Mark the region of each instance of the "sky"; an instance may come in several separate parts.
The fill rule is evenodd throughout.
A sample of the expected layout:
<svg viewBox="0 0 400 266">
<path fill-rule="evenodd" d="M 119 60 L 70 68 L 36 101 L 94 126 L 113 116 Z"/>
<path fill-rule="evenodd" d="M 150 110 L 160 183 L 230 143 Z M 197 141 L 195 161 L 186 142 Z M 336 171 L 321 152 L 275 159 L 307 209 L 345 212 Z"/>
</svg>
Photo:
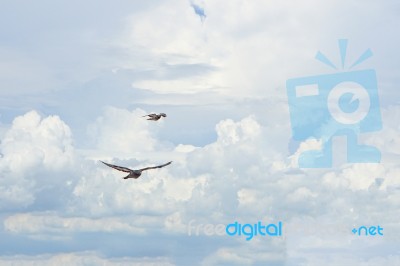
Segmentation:
<svg viewBox="0 0 400 266">
<path fill-rule="evenodd" d="M 398 30 L 400 26 L 400 4 L 396 1 L 327 0 L 283 1 L 214 0 L 86 1 L 21 1 L 1 0 L 0 25 L 0 265 L 355 265 L 400 265 L 400 212 L 398 206 L 400 199 L 400 95 L 398 91 L 400 63 Z M 379 148 L 382 158 L 380 163 L 345 163 L 341 144 L 336 144 L 333 167 L 313 169 L 298 167 L 299 153 L 317 145 L 308 139 L 302 142 L 293 140 L 286 84 L 287 79 L 350 71 L 349 66 L 368 48 L 374 55 L 351 70 L 375 69 L 383 129 L 361 135 L 359 140 Z M 284 223 L 284 229 L 281 237 L 256 236 L 248 242 L 244 237 L 212 234 L 203 228 L 235 223 Z M 137 180 L 122 180 L 124 174 L 101 164 L 99 160 L 135 169 L 174 161 L 167 167 L 146 172 Z M 348 39 L 348 45 L 344 69 L 333 69 L 314 58 L 319 50 L 336 65 L 341 66 L 338 39 Z M 350 231 L 354 228 L 379 225 L 384 228 L 384 236 L 357 236 Z M 156 122 L 146 120 L 142 115 L 165 112 L 167 117 Z"/>
</svg>

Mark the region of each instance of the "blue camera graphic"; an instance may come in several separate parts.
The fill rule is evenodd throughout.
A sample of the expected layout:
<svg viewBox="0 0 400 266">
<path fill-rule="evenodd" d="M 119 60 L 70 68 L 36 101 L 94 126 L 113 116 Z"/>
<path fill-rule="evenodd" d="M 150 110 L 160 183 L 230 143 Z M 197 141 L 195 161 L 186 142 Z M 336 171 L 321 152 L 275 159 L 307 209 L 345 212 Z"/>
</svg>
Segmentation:
<svg viewBox="0 0 400 266">
<path fill-rule="evenodd" d="M 299 168 L 323 168 L 332 167 L 332 138 L 336 136 L 347 136 L 347 163 L 379 163 L 381 158 L 380 151 L 375 147 L 359 144 L 358 139 L 359 134 L 378 131 L 382 128 L 382 123 L 380 110 L 376 74 L 372 68 L 367 70 L 351 71 L 290 79 L 286 83 L 293 139 L 300 142 L 312 139 L 320 141 L 323 149 L 317 150 L 308 150 L 301 153 L 298 160 Z M 339 46 L 342 60 L 343 69 L 347 45 L 347 40 L 339 40 Z M 368 48 L 350 68 L 362 62 L 371 56 L 372 52 Z M 335 65 L 321 53 L 318 52 L 316 58 L 322 62 L 336 69 Z"/>
</svg>

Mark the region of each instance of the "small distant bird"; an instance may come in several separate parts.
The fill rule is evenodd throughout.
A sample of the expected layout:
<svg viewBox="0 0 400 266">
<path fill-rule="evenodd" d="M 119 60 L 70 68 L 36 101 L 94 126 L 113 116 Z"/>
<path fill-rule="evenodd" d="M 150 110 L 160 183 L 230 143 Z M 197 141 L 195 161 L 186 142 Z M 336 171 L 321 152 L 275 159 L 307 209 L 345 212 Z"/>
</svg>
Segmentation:
<svg viewBox="0 0 400 266">
<path fill-rule="evenodd" d="M 154 113 L 150 114 L 143 116 L 144 117 L 150 117 L 146 120 L 150 120 L 157 121 L 162 117 L 166 117 L 168 116 L 164 113 L 157 114 Z"/>
<path fill-rule="evenodd" d="M 132 178 L 136 179 L 140 177 L 143 171 L 153 169 L 161 168 L 171 164 L 173 162 L 171 161 L 162 165 L 152 167 L 148 167 L 136 170 L 133 170 L 128 168 L 110 164 L 100 161 L 104 164 L 110 167 L 120 171 L 130 173 L 123 179 L 127 179 Z"/>
</svg>

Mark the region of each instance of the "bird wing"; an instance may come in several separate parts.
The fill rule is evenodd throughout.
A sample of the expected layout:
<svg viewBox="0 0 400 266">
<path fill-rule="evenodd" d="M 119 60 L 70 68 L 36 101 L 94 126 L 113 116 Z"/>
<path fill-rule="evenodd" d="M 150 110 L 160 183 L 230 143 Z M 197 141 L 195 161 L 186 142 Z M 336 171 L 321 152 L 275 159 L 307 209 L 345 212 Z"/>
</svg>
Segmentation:
<svg viewBox="0 0 400 266">
<path fill-rule="evenodd" d="M 102 161 L 100 161 L 104 164 L 108 166 L 117 170 L 130 173 L 132 170 L 128 168 L 114 165 L 106 163 Z"/>
<path fill-rule="evenodd" d="M 142 117 L 145 117 L 147 116 L 153 118 L 157 116 L 157 114 L 153 113 L 151 114 L 149 114 Z"/>
<path fill-rule="evenodd" d="M 172 162 L 171 160 L 170 162 L 157 166 L 152 167 L 148 167 L 140 169 L 139 170 L 139 171 L 143 171 L 151 169 L 155 169 L 164 167 L 171 164 Z"/>
</svg>

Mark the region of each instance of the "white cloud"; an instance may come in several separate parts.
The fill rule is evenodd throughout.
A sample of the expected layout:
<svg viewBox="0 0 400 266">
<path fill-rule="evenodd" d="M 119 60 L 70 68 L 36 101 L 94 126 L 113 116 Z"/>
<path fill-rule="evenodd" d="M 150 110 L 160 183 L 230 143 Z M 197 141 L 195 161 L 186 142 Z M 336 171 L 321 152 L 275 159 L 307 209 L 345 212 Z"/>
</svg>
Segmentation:
<svg viewBox="0 0 400 266">
<path fill-rule="evenodd" d="M 50 235 L 52 234 L 57 235 L 67 235 L 71 233 L 82 232 L 123 232 L 133 234 L 144 234 L 145 232 L 142 228 L 138 227 L 140 224 L 140 220 L 136 218 L 134 222 L 126 219 L 112 218 L 107 218 L 93 219 L 81 217 L 60 217 L 50 213 L 26 214 L 18 214 L 8 217 L 4 222 L 4 226 L 6 230 L 15 233 L 37 235 L 45 234 Z"/>
<path fill-rule="evenodd" d="M 46 170 L 60 171 L 74 161 L 76 181 L 72 182 L 68 200 L 64 204 L 65 212 L 54 211 L 50 213 L 21 213 L 8 216 L 4 221 L 4 229 L 15 234 L 21 234 L 43 241 L 63 239 L 71 234 L 92 232 L 116 234 L 122 232 L 131 234 L 152 236 L 157 232 L 164 236 L 181 236 L 187 234 L 187 227 L 190 220 L 208 223 L 228 223 L 238 220 L 246 222 L 267 221 L 279 219 L 289 223 L 296 217 L 323 217 L 328 220 L 340 215 L 343 224 L 351 227 L 355 223 L 361 223 L 366 216 L 366 209 L 375 214 L 368 219 L 393 223 L 392 215 L 380 220 L 379 205 L 374 204 L 375 199 L 390 206 L 396 199 L 395 195 L 389 197 L 383 193 L 398 185 L 397 170 L 389 165 L 367 164 L 346 165 L 338 169 L 325 169 L 305 171 L 294 174 L 284 174 L 290 167 L 289 160 L 274 148 L 279 146 L 272 142 L 281 127 L 260 124 L 255 116 L 250 116 L 237 121 L 227 119 L 219 122 L 216 126 L 217 139 L 212 143 L 203 147 L 183 145 L 169 146 L 165 151 L 178 160 L 166 168 L 145 172 L 138 180 L 122 180 L 123 174 L 93 160 L 93 154 L 85 158 L 84 153 L 66 153 L 65 164 L 60 163 L 58 168 Z M 99 142 L 95 150 L 115 163 L 134 168 L 156 163 L 142 154 L 151 154 L 160 143 L 150 134 L 151 126 L 160 127 L 142 118 L 143 110 L 130 111 L 109 107 L 94 125 Z M 27 145 L 42 150 L 46 153 L 63 150 L 73 151 L 71 136 L 67 126 L 58 118 L 52 117 L 41 119 L 37 113 L 30 112 L 14 120 L 13 127 L 7 131 L 5 140 L 1 145 L 19 147 L 28 141 L 35 144 Z M 233 256 L 235 248 L 221 248 L 215 253 L 204 255 L 203 265 L 212 265 L 223 263 L 242 263 L 277 262 L 283 259 L 283 242 L 279 242 L 277 255 L 265 254 L 257 259 L 251 259 L 258 253 L 252 249 L 245 249 L 241 256 Z M 155 145 L 150 148 L 145 147 L 138 158 L 120 143 L 127 139 L 140 146 L 144 139 Z M 37 195 L 30 190 L 37 185 L 34 181 L 30 186 L 16 186 L 25 189 L 20 194 L 31 196 L 25 201 L 32 203 Z M 35 166 L 47 169 L 43 155 L 38 157 L 26 171 Z M 3 160 L 12 154 L 21 154 L 25 149 L 17 150 L 12 148 L 3 150 L 4 156 Z M 131 136 L 131 132 L 138 132 L 139 136 L 144 136 L 141 142 Z M 114 154 L 124 154 L 125 159 L 116 159 Z M 360 206 L 355 200 L 360 196 L 364 203 Z M 299 250 L 294 249 L 293 258 L 299 257 Z M 311 240 L 319 247 L 328 244 Z M 68 149 L 53 149 L 67 144 Z M 366 192 L 373 193 L 374 197 L 367 197 Z M 344 198 L 336 198 L 337 193 Z M 234 239 L 224 239 L 228 243 Z M 338 240 L 332 240 L 335 246 Z M 313 177 L 316 173 L 320 178 Z"/>
<path fill-rule="evenodd" d="M 25 171 L 41 164 L 48 169 L 55 170 L 71 165 L 73 155 L 72 138 L 71 132 L 68 126 L 57 116 L 50 116 L 42 119 L 37 112 L 31 111 L 22 116 L 16 118 L 13 122 L 12 127 L 8 130 L 3 139 L 1 145 L 1 151 L 4 155 L 2 162 L 3 167 L 7 166 L 10 171 L 24 173 Z"/>
<path fill-rule="evenodd" d="M 285 254 L 282 249 L 284 241 L 285 240 L 276 238 L 276 239 L 269 240 L 257 242 L 248 242 L 244 245 L 240 245 L 240 247 L 228 248 L 230 247 L 222 247 L 217 250 L 205 258 L 200 264 L 205 266 L 216 265 L 282 265 L 282 263 L 285 263 Z"/>
<path fill-rule="evenodd" d="M 0 151 L 3 155 L 0 159 L 0 174 L 2 178 L 0 184 L 2 208 L 26 207 L 34 202 L 36 193 L 47 183 L 54 184 L 54 183 L 63 184 L 65 180 L 58 179 L 56 174 L 69 168 L 73 165 L 74 156 L 74 152 L 71 132 L 68 126 L 57 116 L 50 116 L 43 119 L 36 111 L 30 111 L 24 115 L 16 118 L 13 122 L 11 128 L 7 130 L 3 139 L 0 145 Z M 48 175 L 52 180 L 45 180 L 39 176 L 43 175 L 43 171 L 47 171 Z"/>
<path fill-rule="evenodd" d="M 315 150 L 321 150 L 322 148 L 322 141 L 320 140 L 312 139 L 308 139 L 305 141 L 301 142 L 296 152 L 290 157 L 291 159 L 291 166 L 295 168 L 297 168 L 299 167 L 298 162 L 301 154 L 306 151 Z"/>
<path fill-rule="evenodd" d="M 112 265 L 125 266 L 123 265 L 136 266 L 170 266 L 175 265 L 167 258 L 160 257 L 158 258 L 148 258 L 146 257 L 138 259 L 124 258 L 110 258 L 112 259 L 105 258 L 93 252 L 83 252 L 79 253 L 65 253 L 53 255 L 49 254 L 45 255 L 29 256 L 4 256 L 0 257 L 0 263 L 4 265 L 41 266 L 47 266 L 58 265 L 65 266 L 74 265 L 78 266 L 91 265 L 106 265 L 104 266 Z"/>
<path fill-rule="evenodd" d="M 89 126 L 89 133 L 92 137 L 97 148 L 103 152 L 110 154 L 120 155 L 135 154 L 142 152 L 154 151 L 158 149 L 162 150 L 162 146 L 155 137 L 163 123 L 163 121 L 154 122 L 146 120 L 143 116 L 147 114 L 144 110 L 138 109 L 130 111 L 113 107 L 108 107 L 102 116 L 98 117 L 95 123 Z"/>
</svg>

